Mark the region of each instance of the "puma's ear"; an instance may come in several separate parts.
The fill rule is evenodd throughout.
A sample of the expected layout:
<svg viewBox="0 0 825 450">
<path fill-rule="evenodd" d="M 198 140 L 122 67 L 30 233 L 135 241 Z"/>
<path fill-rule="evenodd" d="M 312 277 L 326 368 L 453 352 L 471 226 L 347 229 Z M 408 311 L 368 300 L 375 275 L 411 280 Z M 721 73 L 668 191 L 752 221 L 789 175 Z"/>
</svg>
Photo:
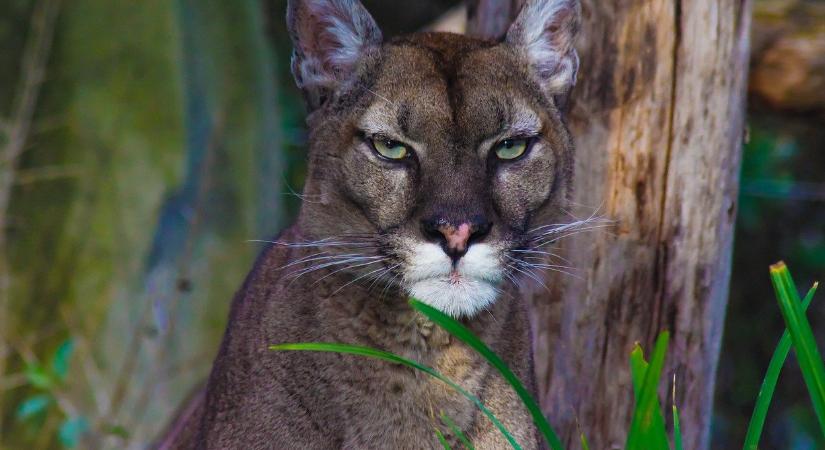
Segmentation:
<svg viewBox="0 0 825 450">
<path fill-rule="evenodd" d="M 579 60 L 574 46 L 580 23 L 580 5 L 578 0 L 527 0 L 518 16 L 507 32 L 506 43 L 520 50 L 529 61 L 537 80 L 549 95 L 564 100 L 575 83 Z"/>
<path fill-rule="evenodd" d="M 359 59 L 369 48 L 379 46 L 382 42 L 382 35 L 374 20 L 358 0 L 288 0 L 287 23 L 294 47 L 292 62 L 292 72 L 298 86 L 303 91 L 310 110 L 314 110 L 323 104 L 338 87 L 352 76 Z"/>
</svg>

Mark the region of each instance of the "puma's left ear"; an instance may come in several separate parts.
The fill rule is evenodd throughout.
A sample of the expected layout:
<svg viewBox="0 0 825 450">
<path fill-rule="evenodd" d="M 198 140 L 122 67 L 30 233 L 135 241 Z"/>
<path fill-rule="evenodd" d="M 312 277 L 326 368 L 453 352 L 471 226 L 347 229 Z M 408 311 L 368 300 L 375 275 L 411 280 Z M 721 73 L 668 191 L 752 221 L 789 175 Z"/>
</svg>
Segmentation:
<svg viewBox="0 0 825 450">
<path fill-rule="evenodd" d="M 528 0 L 506 34 L 506 42 L 521 51 L 528 60 L 538 81 L 548 94 L 554 97 L 565 98 L 575 83 L 579 62 L 578 56 L 574 47 L 580 24 L 580 5 L 578 0 Z"/>
<path fill-rule="evenodd" d="M 292 72 L 298 87 L 303 91 L 310 110 L 320 107 L 341 85 L 352 77 L 359 59 L 370 49 L 382 45 L 382 34 L 371 16 L 358 0 L 288 0 L 287 23 L 294 46 L 292 65 Z"/>
</svg>

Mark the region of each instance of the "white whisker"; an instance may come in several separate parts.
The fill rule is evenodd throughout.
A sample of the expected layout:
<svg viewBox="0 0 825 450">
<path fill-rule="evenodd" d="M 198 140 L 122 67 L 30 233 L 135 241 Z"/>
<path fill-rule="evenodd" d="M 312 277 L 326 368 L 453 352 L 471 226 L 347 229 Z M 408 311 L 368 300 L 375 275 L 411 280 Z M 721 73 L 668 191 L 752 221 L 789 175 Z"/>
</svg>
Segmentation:
<svg viewBox="0 0 825 450">
<path fill-rule="evenodd" d="M 346 270 L 350 270 L 356 268 L 370 265 L 382 262 L 385 258 L 381 259 L 364 263 L 357 264 L 351 265 L 341 268 L 339 268 L 325 275 L 319 279 L 314 282 L 313 285 L 317 284 L 326 278 L 333 275 Z"/>
<path fill-rule="evenodd" d="M 383 300 L 389 289 L 393 284 L 393 283 L 397 278 L 401 276 L 401 272 L 397 272 L 390 278 L 389 278 L 384 287 L 382 290 L 380 298 Z M 396 264 L 395 268 L 399 267 L 401 266 L 400 262 L 399 264 Z"/>
<path fill-rule="evenodd" d="M 544 282 L 541 281 L 535 274 L 528 270 L 527 269 L 523 270 L 516 265 L 514 264 L 510 264 L 507 266 L 529 277 L 534 280 L 542 286 L 549 292 L 549 289 Z"/>
<path fill-rule="evenodd" d="M 527 255 L 523 258 L 532 258 L 545 260 L 543 259 L 547 258 L 556 258 L 568 264 L 572 264 L 572 262 L 560 255 L 556 253 L 551 252 L 537 249 L 525 250 L 515 249 L 517 250 L 510 250 L 511 252 L 516 253 L 523 253 Z M 543 255 L 541 256 L 529 256 L 530 255 Z"/>
<path fill-rule="evenodd" d="M 362 275 L 356 278 L 345 284 L 332 293 L 331 295 L 334 295 L 341 291 L 341 290 L 354 283 L 374 273 L 385 269 L 381 268 L 380 268 Z"/>
<path fill-rule="evenodd" d="M 374 244 L 366 242 L 320 242 L 292 243 L 276 241 L 260 240 L 249 240 L 245 242 L 262 243 L 267 243 L 286 247 L 295 248 L 318 247 L 363 247 L 374 246 Z"/>
<path fill-rule="evenodd" d="M 383 270 L 379 275 L 375 277 L 372 283 L 368 286 L 368 290 L 372 290 L 372 289 L 381 279 L 387 275 L 392 272 L 393 268 L 401 264 L 397 264 L 394 266 L 388 267 Z"/>
<path fill-rule="evenodd" d="M 533 245 L 537 248 L 541 247 L 547 244 L 556 242 L 560 240 L 583 232 L 590 231 L 598 229 L 607 228 L 607 225 L 595 225 L 597 226 L 586 227 L 573 230 L 566 233 L 558 236 L 554 236 L 546 235 L 540 236 L 534 239 L 535 243 L 536 241 L 537 243 Z"/>
<path fill-rule="evenodd" d="M 383 258 L 381 257 L 356 257 L 348 259 L 324 263 L 311 266 L 288 274 L 289 277 L 294 277 L 296 278 L 315 271 L 329 267 L 363 261 L 366 259 L 371 259 Z"/>
<path fill-rule="evenodd" d="M 276 270 L 281 270 L 302 263 L 327 260 L 349 258 L 353 257 L 364 256 L 364 255 L 355 253 L 336 255 L 332 255 L 320 256 L 329 253 L 327 252 L 321 252 L 309 256 L 303 257 L 278 268 Z"/>
<path fill-rule="evenodd" d="M 369 92 L 375 96 L 379 98 L 396 107 L 397 109 L 397 104 L 393 102 L 384 96 L 377 93 L 368 88 L 364 89 Z"/>
<path fill-rule="evenodd" d="M 525 269 L 526 270 L 536 269 L 539 270 L 548 270 L 553 271 L 567 275 L 575 278 L 583 281 L 582 277 L 572 272 L 568 272 L 568 270 L 572 271 L 576 271 L 581 270 L 572 267 L 548 264 L 532 263 L 527 262 L 516 259 L 510 257 L 516 264 L 516 265 Z"/>
<path fill-rule="evenodd" d="M 586 229 L 606 228 L 611 226 L 614 224 L 610 223 L 584 222 L 580 222 L 569 226 L 564 226 L 551 229 L 535 235 L 536 236 L 531 238 L 534 240 L 557 234 Z"/>
</svg>

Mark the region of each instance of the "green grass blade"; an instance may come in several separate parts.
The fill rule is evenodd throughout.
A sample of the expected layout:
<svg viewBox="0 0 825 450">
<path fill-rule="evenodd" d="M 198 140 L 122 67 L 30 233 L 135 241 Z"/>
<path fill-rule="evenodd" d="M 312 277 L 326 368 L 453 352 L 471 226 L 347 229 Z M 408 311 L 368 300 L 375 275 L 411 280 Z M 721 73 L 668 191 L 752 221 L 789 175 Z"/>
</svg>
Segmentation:
<svg viewBox="0 0 825 450">
<path fill-rule="evenodd" d="M 674 450 L 683 450 L 683 446 L 679 415 L 678 410 L 675 404 L 672 407 L 673 418 Z"/>
<path fill-rule="evenodd" d="M 582 450 L 588 450 L 590 449 L 588 441 L 585 434 L 581 428 L 581 425 L 577 417 L 576 420 L 576 424 L 577 430 L 579 434 Z"/>
<path fill-rule="evenodd" d="M 637 342 L 632 350 L 630 359 L 631 371 L 634 393 L 634 397 L 637 402 L 644 382 L 644 378 L 646 374 L 649 364 L 644 358 L 643 350 L 638 342 Z"/>
<path fill-rule="evenodd" d="M 645 379 L 649 365 L 645 359 L 643 351 L 638 342 L 631 353 L 631 372 L 636 405 L 640 405 L 641 391 L 643 390 Z M 651 425 L 649 429 L 654 431 L 654 433 L 646 432 L 645 441 L 656 440 L 657 448 L 662 448 L 663 443 L 667 447 L 667 438 L 665 432 L 665 424 L 663 412 L 656 401 L 656 407 L 653 412 L 652 421 Z M 656 430 L 661 430 L 661 433 L 657 433 Z M 658 385 L 658 378 L 656 384 Z"/>
<path fill-rule="evenodd" d="M 439 441 L 445 450 L 452 450 L 451 446 L 449 445 L 441 431 L 437 428 L 435 428 L 435 433 Z"/>
<path fill-rule="evenodd" d="M 469 440 L 461 430 L 455 423 L 446 413 L 442 412 L 441 417 L 442 421 L 446 424 L 464 446 L 468 450 L 475 450 L 472 444 Z"/>
<path fill-rule="evenodd" d="M 771 266 L 770 271 L 771 277 L 786 326 L 789 331 L 798 362 L 804 378 L 823 436 L 825 436 L 825 365 L 815 342 L 812 330 L 803 309 L 798 293 L 787 268 L 782 261 Z"/>
<path fill-rule="evenodd" d="M 590 448 L 588 442 L 584 433 L 582 432 L 580 432 L 580 438 L 582 449 L 583 450 L 590 450 Z"/>
<path fill-rule="evenodd" d="M 676 403 L 676 376 L 674 373 L 673 379 L 672 402 L 673 431 L 673 438 L 674 450 L 683 450 L 683 442 L 681 430 L 680 421 L 679 415 Z"/>
<path fill-rule="evenodd" d="M 626 445 L 626 450 L 669 450 L 667 436 L 662 424 L 662 428 L 656 428 L 657 424 L 655 419 L 657 412 L 661 415 L 661 408 L 659 404 L 657 391 L 666 353 L 669 336 L 669 332 L 662 332 L 657 339 L 651 361 L 647 368 L 635 407 Z"/>
<path fill-rule="evenodd" d="M 479 399 L 445 376 L 433 369 L 418 362 L 401 357 L 392 353 L 367 347 L 353 345 L 332 343 L 295 343 L 289 344 L 270 345 L 269 349 L 275 351 L 314 351 L 350 354 L 378 359 L 393 363 L 400 364 L 423 372 L 443 382 L 470 400 L 485 414 L 504 436 L 514 449 L 521 450 L 520 446 L 499 420 L 495 416 Z"/>
<path fill-rule="evenodd" d="M 758 445 L 765 422 L 768 410 L 783 366 L 791 349 L 792 343 L 789 331 L 785 330 L 775 350 L 771 359 L 760 389 L 748 427 L 744 445 L 744 450 L 757 450 Z M 803 310 L 807 310 L 819 284 L 815 283 L 811 289 L 809 290 L 802 303 Z"/>
<path fill-rule="evenodd" d="M 561 442 L 545 418 L 537 402 L 532 397 L 515 374 L 509 369 L 504 361 L 475 336 L 471 331 L 455 320 L 436 309 L 414 299 L 409 302 L 413 307 L 460 340 L 472 348 L 481 355 L 495 368 L 499 371 L 504 378 L 513 388 L 531 414 L 534 422 L 552 450 L 564 450 Z"/>
</svg>

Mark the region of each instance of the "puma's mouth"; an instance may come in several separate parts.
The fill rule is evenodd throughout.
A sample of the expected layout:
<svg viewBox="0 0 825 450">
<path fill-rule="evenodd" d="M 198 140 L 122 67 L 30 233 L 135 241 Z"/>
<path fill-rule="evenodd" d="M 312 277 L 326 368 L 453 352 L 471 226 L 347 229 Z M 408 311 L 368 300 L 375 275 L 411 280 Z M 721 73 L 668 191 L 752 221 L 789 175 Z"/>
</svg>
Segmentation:
<svg viewBox="0 0 825 450">
<path fill-rule="evenodd" d="M 416 243 L 405 262 L 403 284 L 409 295 L 454 317 L 471 317 L 497 300 L 503 273 L 498 253 L 492 245 L 482 243 L 471 246 L 463 257 L 455 264 L 439 245 L 428 243 Z"/>
<path fill-rule="evenodd" d="M 409 295 L 453 317 L 471 317 L 494 302 L 498 295 L 498 288 L 489 282 L 471 279 L 467 279 L 457 282 L 441 279 L 431 279 L 417 282 L 408 287 Z"/>
</svg>

